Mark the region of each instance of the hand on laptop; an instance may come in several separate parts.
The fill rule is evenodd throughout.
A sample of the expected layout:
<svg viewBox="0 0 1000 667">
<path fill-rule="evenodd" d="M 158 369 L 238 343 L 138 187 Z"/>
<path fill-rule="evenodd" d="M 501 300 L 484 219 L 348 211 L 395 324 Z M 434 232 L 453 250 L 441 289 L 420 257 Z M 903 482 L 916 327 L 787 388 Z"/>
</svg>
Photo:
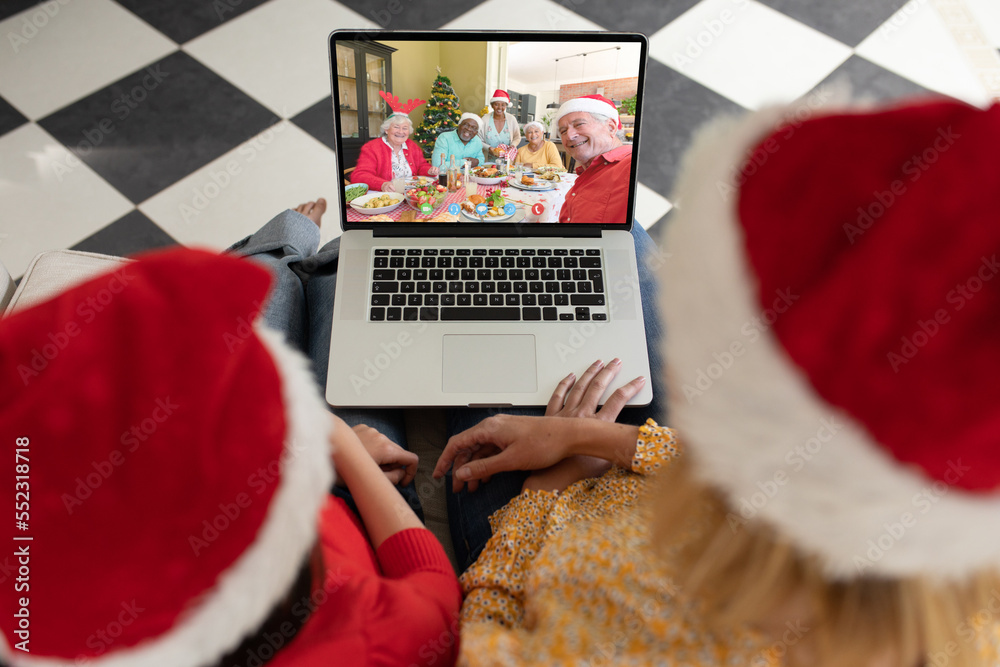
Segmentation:
<svg viewBox="0 0 1000 667">
<path fill-rule="evenodd" d="M 592 456 L 614 463 L 630 464 L 637 436 L 637 428 L 613 423 L 615 418 L 630 398 L 639 392 L 644 383 L 644 378 L 637 378 L 616 390 L 602 408 L 598 410 L 598 400 L 622 367 L 616 360 L 606 366 L 599 361 L 590 366 L 578 380 L 573 373 L 558 384 L 550 400 L 544 417 L 496 415 L 450 438 L 434 470 L 434 476 L 440 478 L 450 469 L 454 469 L 453 488 L 457 493 L 467 482 L 470 491 L 474 491 L 495 473 L 513 470 L 547 470 L 576 455 Z M 601 465 L 593 465 L 585 459 L 579 459 L 553 472 L 553 480 L 565 481 L 568 471 L 596 471 Z"/>
</svg>

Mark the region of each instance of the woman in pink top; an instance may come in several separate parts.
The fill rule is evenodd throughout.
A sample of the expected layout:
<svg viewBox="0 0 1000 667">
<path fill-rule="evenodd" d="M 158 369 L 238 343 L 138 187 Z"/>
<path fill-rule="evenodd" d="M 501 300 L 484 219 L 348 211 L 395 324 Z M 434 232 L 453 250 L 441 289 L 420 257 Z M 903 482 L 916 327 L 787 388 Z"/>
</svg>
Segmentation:
<svg viewBox="0 0 1000 667">
<path fill-rule="evenodd" d="M 409 117 L 400 113 L 389 116 L 380 128 L 381 136 L 363 145 L 354 171 L 351 176 L 352 183 L 366 183 L 370 189 L 388 192 L 394 191 L 392 180 L 396 178 L 406 178 L 419 175 L 438 176 L 439 170 L 426 161 L 419 145 L 409 138 L 413 131 L 413 124 Z"/>
</svg>

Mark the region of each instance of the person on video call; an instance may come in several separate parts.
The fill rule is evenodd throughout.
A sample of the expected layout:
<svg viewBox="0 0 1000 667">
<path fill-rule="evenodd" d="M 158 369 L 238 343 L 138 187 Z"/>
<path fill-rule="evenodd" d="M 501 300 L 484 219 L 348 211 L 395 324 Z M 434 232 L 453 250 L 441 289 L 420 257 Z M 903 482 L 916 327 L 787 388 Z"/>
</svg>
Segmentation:
<svg viewBox="0 0 1000 667">
<path fill-rule="evenodd" d="M 408 114 L 415 106 L 412 99 L 406 105 L 401 105 L 394 98 L 385 97 L 395 111 L 380 126 L 380 136 L 365 143 L 362 147 L 355 169 L 351 175 L 351 183 L 366 183 L 372 191 L 394 192 L 393 179 L 427 175 L 436 176 L 440 173 L 437 167 L 427 162 L 419 145 L 410 138 L 414 131 L 414 126 Z M 416 100 L 418 104 L 424 100 Z"/>
<path fill-rule="evenodd" d="M 482 116 L 479 135 L 484 145 L 487 160 L 494 160 L 506 152 L 506 147 L 517 147 L 521 140 L 520 128 L 517 118 L 512 114 L 506 111 L 510 104 L 510 98 L 506 91 L 497 88 L 490 100 L 492 111 Z"/>
<path fill-rule="evenodd" d="M 589 95 L 568 100 L 557 111 L 555 121 L 562 143 L 568 154 L 576 161 L 578 178 L 568 193 L 559 215 L 559 222 L 624 223 L 626 218 L 633 146 L 623 144 L 617 133 L 622 129 L 617 109 L 611 101 L 600 95 Z"/>
<path fill-rule="evenodd" d="M 528 144 L 519 148 L 514 162 L 522 164 L 534 169 L 549 168 L 561 170 L 563 166 L 558 150 L 554 143 L 544 137 L 545 127 L 538 121 L 531 121 L 524 126 L 524 134 Z"/>
<path fill-rule="evenodd" d="M 468 160 L 472 168 L 478 166 L 482 157 L 483 145 L 478 135 L 481 123 L 480 117 L 471 113 L 463 113 L 459 120 L 459 125 L 453 130 L 442 132 L 436 139 L 432 154 L 432 164 L 440 167 L 443 158 L 443 165 L 447 168 L 450 164 L 451 157 L 454 156 L 457 165 L 462 167 L 463 161 Z"/>
</svg>

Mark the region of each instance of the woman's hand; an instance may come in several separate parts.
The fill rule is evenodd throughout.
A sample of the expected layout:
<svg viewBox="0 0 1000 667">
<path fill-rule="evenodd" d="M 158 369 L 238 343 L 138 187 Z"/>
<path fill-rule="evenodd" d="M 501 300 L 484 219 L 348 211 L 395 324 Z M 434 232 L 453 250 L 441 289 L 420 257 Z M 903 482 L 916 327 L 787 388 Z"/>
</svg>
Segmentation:
<svg viewBox="0 0 1000 667">
<path fill-rule="evenodd" d="M 381 191 L 386 192 L 395 192 L 395 188 L 394 188 L 391 180 L 384 182 L 381 187 Z"/>
<path fill-rule="evenodd" d="M 640 377 L 621 387 L 612 394 L 601 409 L 595 412 L 597 402 L 621 368 L 621 360 L 616 358 L 606 366 L 597 361 L 587 369 L 578 381 L 571 375 L 559 383 L 546 409 L 546 416 L 592 418 L 614 422 L 621 410 L 631 398 L 640 391 L 645 381 Z M 587 456 L 572 456 L 544 470 L 540 470 L 530 475 L 523 485 L 523 489 L 560 491 L 580 480 L 601 475 L 612 466 L 609 461 Z"/>
<path fill-rule="evenodd" d="M 543 470 L 576 453 L 572 450 L 577 442 L 594 439 L 600 429 L 594 424 L 577 418 L 595 418 L 600 421 L 612 423 L 630 398 L 637 394 L 644 384 L 644 378 L 637 378 L 614 392 L 599 411 L 598 401 L 621 368 L 620 360 L 616 359 L 606 366 L 600 360 L 591 365 L 578 380 L 572 373 L 558 384 L 547 406 L 544 417 L 496 415 L 450 438 L 435 468 L 434 477 L 442 477 L 450 468 L 454 470 L 453 489 L 457 492 L 467 482 L 471 492 L 497 472 L 513 470 Z"/>
<path fill-rule="evenodd" d="M 437 176 L 441 174 L 440 169 L 436 166 L 431 166 L 428 171 L 428 175 L 431 176 Z"/>
<path fill-rule="evenodd" d="M 595 418 L 610 422 L 614 422 L 620 412 L 631 398 L 638 394 L 645 382 L 643 377 L 636 378 L 616 390 L 599 410 L 597 408 L 600 398 L 621 369 L 621 360 L 615 357 L 606 367 L 600 359 L 590 366 L 578 380 L 573 373 L 562 380 L 557 386 L 546 408 L 545 416 Z"/>
</svg>

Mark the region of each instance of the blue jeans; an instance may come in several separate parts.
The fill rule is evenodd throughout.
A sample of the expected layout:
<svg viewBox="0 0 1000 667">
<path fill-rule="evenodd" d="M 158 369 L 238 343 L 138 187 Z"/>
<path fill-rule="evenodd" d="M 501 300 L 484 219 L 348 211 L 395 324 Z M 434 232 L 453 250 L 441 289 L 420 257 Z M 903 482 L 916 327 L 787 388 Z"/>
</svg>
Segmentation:
<svg viewBox="0 0 1000 667">
<path fill-rule="evenodd" d="M 289 342 L 309 356 L 319 387 L 326 385 L 339 248 L 339 238 L 319 249 L 319 228 L 302 214 L 287 210 L 274 218 L 257 232 L 236 244 L 230 249 L 266 266 L 271 270 L 275 281 L 264 312 L 264 319 L 268 326 L 285 334 Z M 452 492 L 450 474 L 446 481 L 448 514 L 453 544 L 460 569 L 464 570 L 475 561 L 491 535 L 488 517 L 519 494 L 527 472 L 515 471 L 496 475 L 475 492 Z M 665 424 L 665 391 L 660 354 L 661 324 L 656 303 L 656 286 L 651 265 L 660 260 L 659 248 L 641 226 L 634 224 L 632 233 L 639 267 L 639 285 L 649 356 L 653 401 L 649 406 L 624 408 L 617 421 L 641 425 L 648 417 Z M 335 413 L 351 425 L 365 422 L 406 449 L 405 411 L 397 409 L 335 409 Z M 545 411 L 539 408 L 502 409 L 455 408 L 447 411 L 447 432 L 450 437 L 497 413 L 540 415 Z M 413 484 L 400 490 L 419 516 L 422 512 Z M 348 494 L 338 490 L 338 494 L 351 502 Z"/>
</svg>

